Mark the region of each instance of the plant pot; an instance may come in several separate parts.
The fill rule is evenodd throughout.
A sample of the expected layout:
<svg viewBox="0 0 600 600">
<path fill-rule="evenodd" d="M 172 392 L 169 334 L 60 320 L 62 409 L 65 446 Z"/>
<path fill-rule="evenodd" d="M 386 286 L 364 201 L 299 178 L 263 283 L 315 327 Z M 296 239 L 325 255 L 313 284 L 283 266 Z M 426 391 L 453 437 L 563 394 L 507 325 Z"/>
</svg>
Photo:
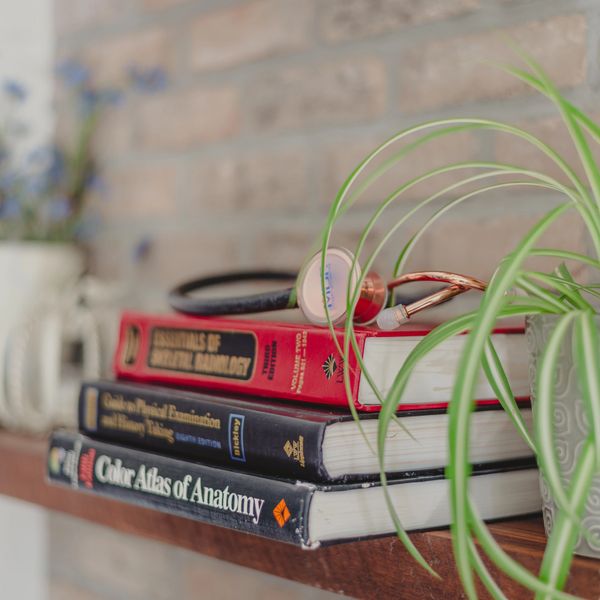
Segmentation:
<svg viewBox="0 0 600 600">
<path fill-rule="evenodd" d="M 572 327 L 565 337 L 559 357 L 556 374 L 554 420 L 554 437 L 562 478 L 563 485 L 567 487 L 576 464 L 579 453 L 588 434 L 588 426 L 587 417 L 576 375 L 571 347 Z M 546 346 L 558 319 L 559 315 L 536 315 L 527 318 L 526 323 L 527 340 L 530 353 L 530 377 L 533 417 L 535 421 L 535 384 L 537 363 Z M 600 474 L 593 481 L 582 518 L 583 526 L 594 536 L 580 537 L 575 549 L 575 553 L 600 559 L 600 544 L 594 541 L 600 538 Z M 552 528 L 557 509 L 550 492 L 541 475 L 540 482 L 544 524 L 548 536 Z M 600 318 L 596 318 L 597 324 L 600 328 Z"/>
<path fill-rule="evenodd" d="M 84 269 L 84 256 L 74 245 L 66 244 L 35 242 L 0 242 L 0 280 L 3 284 L 0 298 L 0 419 L 5 424 L 38 430 L 44 412 L 47 416 L 49 406 L 40 406 L 50 401 L 43 397 L 50 392 L 49 381 L 56 382 L 60 368 L 61 325 L 52 311 L 52 306 L 58 306 L 66 291 L 76 284 Z M 16 384 L 10 381 L 10 375 L 16 368 L 19 372 L 19 380 L 25 380 L 21 387 L 28 390 L 29 397 L 27 403 L 10 392 Z M 24 348 L 18 361 L 12 360 L 18 348 Z"/>
</svg>

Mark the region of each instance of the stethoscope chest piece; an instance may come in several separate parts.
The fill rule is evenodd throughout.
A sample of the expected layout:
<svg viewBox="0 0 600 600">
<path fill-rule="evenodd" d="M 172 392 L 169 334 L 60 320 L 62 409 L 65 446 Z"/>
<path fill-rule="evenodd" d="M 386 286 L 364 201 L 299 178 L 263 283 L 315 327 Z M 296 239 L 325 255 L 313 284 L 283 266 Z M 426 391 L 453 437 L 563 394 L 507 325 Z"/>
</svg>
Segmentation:
<svg viewBox="0 0 600 600">
<path fill-rule="evenodd" d="M 347 315 L 347 290 L 350 282 L 350 289 L 354 289 L 361 276 L 360 266 L 354 261 L 353 253 L 343 247 L 329 247 L 325 256 L 323 278 L 321 277 L 322 261 L 322 251 L 311 258 L 299 274 L 296 289 L 298 305 L 307 319 L 312 323 L 318 325 L 326 325 L 328 321 L 325 308 L 327 306 L 331 322 L 335 325 L 343 323 Z M 369 272 L 361 284 L 361 289 L 354 313 L 354 323 L 367 324 L 374 320 L 386 304 L 388 291 L 383 279 L 376 272 Z"/>
</svg>

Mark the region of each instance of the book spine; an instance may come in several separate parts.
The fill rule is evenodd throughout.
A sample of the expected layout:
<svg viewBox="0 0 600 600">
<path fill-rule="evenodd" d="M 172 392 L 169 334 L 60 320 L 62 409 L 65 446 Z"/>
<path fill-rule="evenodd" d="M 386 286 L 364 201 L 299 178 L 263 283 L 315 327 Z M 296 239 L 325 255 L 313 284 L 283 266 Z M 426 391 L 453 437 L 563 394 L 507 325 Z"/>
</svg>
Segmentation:
<svg viewBox="0 0 600 600">
<path fill-rule="evenodd" d="M 122 318 L 114 366 L 117 377 L 140 381 L 200 387 L 259 396 L 329 405 L 347 406 L 341 357 L 328 329 L 324 328 L 284 325 L 273 323 L 178 317 L 154 317 L 125 313 Z M 350 366 L 352 395 L 356 401 L 360 376 L 354 355 Z M 342 345 L 343 335 L 340 331 L 337 341 Z M 359 345 L 364 344 L 364 339 L 358 335 Z"/>
<path fill-rule="evenodd" d="M 269 479 L 212 467 L 97 441 L 73 432 L 59 431 L 51 436 L 48 459 L 48 476 L 51 483 L 65 484 L 74 488 L 160 511 L 297 545 L 306 545 L 308 509 L 313 490 L 309 485 Z"/>
<path fill-rule="evenodd" d="M 82 384 L 79 401 L 79 429 L 90 436 L 167 453 L 229 466 L 233 468 L 306 480 L 327 481 L 322 459 L 322 444 L 326 424 L 254 409 L 250 402 L 247 409 L 239 405 L 233 407 L 213 399 L 183 397 L 167 390 L 134 390 L 117 382 L 101 382 Z"/>
</svg>

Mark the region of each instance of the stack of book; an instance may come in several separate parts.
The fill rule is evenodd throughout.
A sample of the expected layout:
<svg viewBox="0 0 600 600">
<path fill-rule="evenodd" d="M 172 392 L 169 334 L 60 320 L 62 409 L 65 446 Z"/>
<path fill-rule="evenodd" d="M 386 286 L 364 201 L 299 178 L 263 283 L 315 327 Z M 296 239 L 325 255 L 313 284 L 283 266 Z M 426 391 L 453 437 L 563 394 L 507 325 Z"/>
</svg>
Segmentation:
<svg viewBox="0 0 600 600">
<path fill-rule="evenodd" d="M 390 334 L 367 328 L 357 329 L 358 349 L 379 395 L 361 373 L 355 356 L 349 360 L 349 387 L 360 416 L 358 423 L 349 412 L 340 351 L 328 330 L 312 326 L 263 321 L 124 313 L 114 362 L 115 380 L 84 382 L 79 401 L 79 432 L 57 431 L 51 437 L 47 469 L 51 481 L 146 507 L 311 548 L 324 544 L 393 533 L 395 528 L 380 481 L 380 463 L 376 452 L 380 398 L 389 389 L 401 364 L 427 330 L 407 329 Z M 448 402 L 464 336 L 457 336 L 432 352 L 411 377 L 398 412 L 387 433 L 384 460 L 389 496 L 405 529 L 412 530 L 447 526 L 451 520 L 447 480 L 443 479 L 448 453 Z M 472 417 L 471 461 L 474 466 L 470 493 L 483 519 L 494 519 L 539 511 L 540 503 L 538 479 L 532 455 L 483 378 L 477 389 L 478 405 Z M 527 356 L 523 331 L 506 330 L 493 333 L 493 340 L 529 423 Z"/>
</svg>

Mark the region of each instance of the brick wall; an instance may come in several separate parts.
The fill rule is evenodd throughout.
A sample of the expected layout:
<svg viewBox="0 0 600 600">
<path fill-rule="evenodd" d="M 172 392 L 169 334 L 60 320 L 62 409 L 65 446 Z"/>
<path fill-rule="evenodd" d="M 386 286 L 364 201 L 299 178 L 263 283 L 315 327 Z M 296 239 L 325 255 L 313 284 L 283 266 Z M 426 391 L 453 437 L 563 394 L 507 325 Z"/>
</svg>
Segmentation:
<svg viewBox="0 0 600 600">
<path fill-rule="evenodd" d="M 570 99 L 593 111 L 599 100 L 600 6 L 596 0 L 104 0 L 55 0 L 58 58 L 75 57 L 90 64 L 99 80 L 115 83 L 131 65 L 163 68 L 168 76 L 168 88 L 151 95 L 135 95 L 106 115 L 96 143 L 108 188 L 91 208 L 103 221 L 91 245 L 93 270 L 102 276 L 123 278 L 143 294 L 146 305 L 163 306 L 164 289 L 183 278 L 214 270 L 256 266 L 297 267 L 308 252 L 338 188 L 359 159 L 394 132 L 420 121 L 455 116 L 485 116 L 527 126 L 573 159 L 576 153 L 561 137 L 564 132 L 549 103 L 484 61 L 516 62 L 504 41 L 509 35 L 540 60 Z M 496 262 L 556 198 L 550 193 L 521 190 L 499 192 L 447 216 L 418 247 L 411 266 L 457 270 L 487 278 Z M 527 146 L 490 132 L 466 132 L 417 153 L 374 185 L 338 229 L 338 240 L 352 247 L 376 201 L 408 178 L 448 160 L 506 160 L 544 169 L 549 166 Z M 586 245 L 578 220 L 569 218 L 552 232 L 552 242 L 580 250 Z M 412 229 L 404 226 L 378 266 L 389 274 L 394 252 Z M 436 187 L 428 185 L 408 193 L 399 206 L 402 211 Z M 152 563 L 152 544 L 145 543 L 138 548 Z M 392 223 L 390 216 L 374 230 L 378 236 Z M 67 127 L 68 115 L 58 107 L 62 131 Z M 52 572 L 62 569 L 58 553 Z M 148 252 L 135 252 L 142 240 Z"/>
<path fill-rule="evenodd" d="M 573 157 L 575 153 L 560 138 L 564 133 L 548 102 L 484 61 L 516 62 L 504 40 L 509 35 L 537 57 L 571 98 L 592 109 L 597 99 L 600 6 L 590 1 L 394 0 L 245 0 L 56 0 L 57 56 L 76 57 L 93 67 L 97 79 L 113 83 L 120 80 L 131 65 L 163 67 L 169 79 L 165 91 L 134 97 L 107 113 L 96 143 L 108 186 L 93 207 L 103 222 L 92 244 L 93 269 L 100 275 L 125 277 L 162 305 L 163 289 L 182 278 L 209 270 L 263 265 L 296 267 L 307 253 L 339 185 L 361 157 L 394 132 L 422 120 L 459 115 L 489 116 L 528 126 Z M 495 195 L 486 202 L 476 201 L 449 217 L 418 246 L 413 265 L 469 271 L 481 276 L 488 276 L 495 262 L 550 202 L 550 194 L 520 190 Z M 501 135 L 468 132 L 418 153 L 375 185 L 339 229 L 342 241 L 352 246 L 376 200 L 408 178 L 447 160 L 500 159 L 544 167 L 538 153 Z M 456 224 L 459 236 L 483 241 L 475 257 L 470 244 L 446 243 Z M 401 210 L 436 188 L 428 185 L 406 194 Z M 403 228 L 379 267 L 389 272 L 391 255 L 410 229 Z M 569 229 L 580 244 L 577 222 L 571 219 Z M 135 250 L 143 239 L 147 251 L 141 260 Z"/>
</svg>

